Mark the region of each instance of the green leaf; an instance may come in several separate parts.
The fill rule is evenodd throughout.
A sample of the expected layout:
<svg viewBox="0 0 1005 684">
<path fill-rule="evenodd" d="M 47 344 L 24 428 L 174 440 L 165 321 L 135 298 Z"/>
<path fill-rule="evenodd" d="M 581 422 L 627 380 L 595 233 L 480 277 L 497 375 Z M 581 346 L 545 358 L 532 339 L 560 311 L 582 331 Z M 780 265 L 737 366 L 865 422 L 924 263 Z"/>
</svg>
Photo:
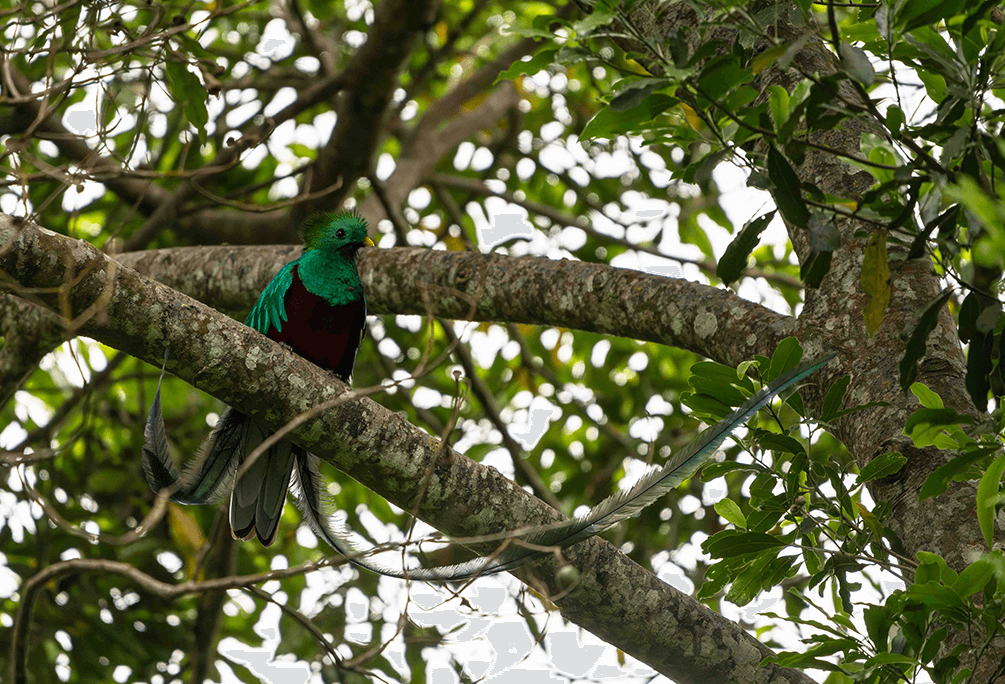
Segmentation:
<svg viewBox="0 0 1005 684">
<path fill-rule="evenodd" d="M 871 605 L 865 609 L 863 616 L 867 631 L 870 639 L 878 652 L 885 652 L 889 647 L 889 631 L 893 625 L 892 612 L 887 606 L 881 605 Z"/>
<path fill-rule="evenodd" d="M 797 338 L 791 336 L 781 340 L 772 356 L 770 368 L 764 375 L 764 379 L 769 382 L 773 380 L 785 371 L 798 365 L 802 359 L 803 355 L 803 350 Z"/>
<path fill-rule="evenodd" d="M 544 70 L 554 62 L 558 48 L 551 46 L 539 49 L 529 60 L 515 62 L 508 69 L 503 72 L 496 78 L 495 83 L 502 81 L 511 81 L 520 76 L 531 74 L 532 75 Z"/>
<path fill-rule="evenodd" d="M 655 93 L 645 98 L 638 106 L 617 113 L 609 107 L 603 108 L 587 123 L 582 132 L 582 140 L 589 140 L 600 138 L 612 138 L 625 133 L 639 133 L 651 129 L 655 126 L 654 119 L 660 114 L 679 103 L 679 100 L 662 93 Z"/>
<path fill-rule="evenodd" d="M 952 585 L 952 589 L 961 596 L 966 598 L 982 590 L 995 574 L 995 568 L 989 556 L 985 556 L 968 565 L 960 574 L 956 581 Z"/>
<path fill-rule="evenodd" d="M 759 242 L 759 237 L 777 213 L 773 210 L 750 221 L 727 247 L 717 265 L 716 274 L 727 286 L 738 278 L 747 265 L 748 258 Z"/>
<path fill-rule="evenodd" d="M 942 494 L 952 481 L 966 479 L 977 479 L 978 473 L 968 472 L 973 464 L 988 455 L 988 451 L 977 449 L 970 449 L 935 469 L 926 479 L 919 493 L 919 499 L 922 500 Z"/>
<path fill-rule="evenodd" d="M 994 335 L 982 332 L 979 325 L 972 335 L 967 355 L 967 371 L 965 379 L 965 385 L 972 400 L 979 411 L 986 412 L 988 405 L 988 394 L 991 387 L 990 377 L 993 365 L 992 358 L 994 347 Z"/>
<path fill-rule="evenodd" d="M 768 86 L 770 108 L 776 132 L 780 130 L 785 124 L 789 115 L 790 97 L 788 91 L 778 85 Z"/>
<path fill-rule="evenodd" d="M 808 288 L 818 288 L 829 271 L 833 253 L 840 245 L 840 235 L 833 217 L 824 215 L 818 212 L 811 215 L 809 223 L 810 253 L 801 266 L 800 276 Z"/>
<path fill-rule="evenodd" d="M 762 508 L 752 511 L 750 515 L 747 519 L 747 529 L 754 531 L 759 531 L 766 532 L 775 526 L 781 518 L 786 509 L 776 510 L 766 508 L 762 506 Z M 783 493 L 778 497 L 784 497 Z"/>
<path fill-rule="evenodd" d="M 553 63 L 567 66 L 580 63 L 586 61 L 593 61 L 595 58 L 595 52 L 582 47 L 566 44 L 559 48 L 553 58 Z"/>
<path fill-rule="evenodd" d="M 932 662 L 938 655 L 941 646 L 948 635 L 948 628 L 944 627 L 940 627 L 931 633 L 931 635 L 926 640 L 921 653 L 920 662 L 923 664 Z M 938 675 L 933 673 L 933 677 L 935 681 L 942 681 Z"/>
<path fill-rule="evenodd" d="M 888 452 L 872 459 L 861 471 L 857 480 L 859 484 L 869 481 L 883 478 L 899 471 L 907 462 L 907 458 L 899 452 Z"/>
<path fill-rule="evenodd" d="M 765 567 L 771 559 L 771 555 L 765 554 L 746 568 L 732 580 L 730 587 L 724 598 L 738 606 L 746 606 L 760 591 Z"/>
<path fill-rule="evenodd" d="M 707 217 L 712 218 L 710 210 L 699 212 L 686 212 L 686 216 L 681 216 L 678 222 L 678 234 L 681 242 L 698 246 L 705 255 L 710 257 L 714 256 L 707 229 L 699 223 L 698 218 L 704 213 Z M 721 158 L 729 154 L 720 152 L 709 155 L 700 165 L 696 180 L 700 186 L 702 182 L 700 169 L 709 168 L 709 173 L 707 177 L 711 179 L 711 169 L 718 165 L 718 161 L 711 159 L 713 157 Z"/>
<path fill-rule="evenodd" d="M 916 603 L 933 610 L 945 611 L 951 615 L 961 616 L 965 620 L 967 613 L 967 605 L 957 593 L 948 587 L 943 586 L 935 582 L 911 585 L 904 593 L 906 600 L 910 603 Z"/>
<path fill-rule="evenodd" d="M 887 261 L 886 236 L 885 231 L 879 230 L 871 235 L 866 247 L 861 272 L 861 285 L 865 293 L 869 296 L 869 300 L 864 309 L 863 314 L 866 328 L 870 336 L 875 334 L 883 320 L 885 312 L 890 300 L 890 274 Z"/>
<path fill-rule="evenodd" d="M 757 553 L 786 546 L 786 542 L 768 534 L 756 532 L 747 532 L 739 530 L 725 530 L 714 535 L 707 540 L 702 547 L 704 551 L 714 558 L 730 558 Z"/>
<path fill-rule="evenodd" d="M 810 214 L 801 196 L 801 183 L 798 176 L 784 156 L 773 147 L 768 150 L 767 168 L 769 177 L 774 188 L 774 197 L 779 210 L 785 220 L 795 227 L 806 229 L 809 223 Z"/>
<path fill-rule="evenodd" d="M 911 385 L 910 390 L 918 399 L 923 406 L 927 408 L 944 408 L 943 401 L 939 395 L 920 382 L 916 382 Z"/>
<path fill-rule="evenodd" d="M 863 85 L 867 87 L 871 86 L 875 80 L 876 74 L 868 56 L 862 49 L 845 42 L 841 42 L 839 51 L 844 68 L 848 75 Z"/>
<path fill-rule="evenodd" d="M 208 62 L 215 62 L 215 56 L 203 48 L 199 41 L 183 33 L 174 35 L 174 39 L 179 41 L 185 50 L 199 59 Z"/>
<path fill-rule="evenodd" d="M 769 588 L 783 579 L 788 573 L 795 561 L 795 557 L 779 557 L 775 551 L 769 551 L 761 555 L 738 575 L 734 578 L 725 599 L 739 606 L 744 606 L 754 599 L 761 590 Z"/>
<path fill-rule="evenodd" d="M 920 408 L 909 417 L 903 430 L 903 434 L 909 436 L 917 447 L 922 448 L 935 445 L 937 436 L 941 434 L 947 427 L 962 424 L 970 424 L 974 422 L 973 417 L 958 413 L 954 410 L 949 408 L 932 409 L 928 408 Z"/>
<path fill-rule="evenodd" d="M 791 436 L 773 433 L 761 430 L 757 430 L 757 442 L 762 448 L 769 449 L 778 454 L 785 453 L 799 454 L 805 452 L 803 445 L 797 440 Z"/>
<path fill-rule="evenodd" d="M 300 143 L 290 143 L 289 146 L 290 151 L 297 156 L 312 159 L 317 158 L 317 150 Z"/>
<path fill-rule="evenodd" d="M 748 464 L 738 463 L 734 461 L 724 461 L 720 463 L 709 463 L 703 468 L 702 475 L 703 479 L 707 481 L 737 470 L 745 470 L 759 472 L 763 469 L 763 466 L 752 464 Z"/>
<path fill-rule="evenodd" d="M 984 17 L 985 13 L 991 8 L 999 4 L 998 0 L 984 0 L 978 7 L 974 8 L 971 6 L 967 10 L 968 15 L 961 27 L 960 31 L 962 35 L 969 34 L 971 30 L 975 28 L 980 19 Z"/>
<path fill-rule="evenodd" d="M 626 86 L 620 89 L 616 95 L 612 98 L 609 104 L 610 108 L 616 112 L 622 112 L 637 106 L 647 97 L 653 93 L 656 89 L 668 83 L 661 79 L 646 79 L 641 81 L 633 81 Z"/>
<path fill-rule="evenodd" d="M 891 105 L 887 110 L 886 115 L 886 124 L 892 135 L 895 138 L 899 136 L 905 120 L 905 116 L 903 110 L 899 107 L 895 105 Z"/>
<path fill-rule="evenodd" d="M 869 658 L 865 662 L 865 667 L 870 668 L 886 665 L 907 664 L 915 665 L 916 661 L 914 657 L 907 656 L 895 653 L 887 652 L 879 653 Z"/>
<path fill-rule="evenodd" d="M 206 107 L 207 94 L 198 76 L 188 70 L 186 63 L 168 62 L 164 65 L 168 89 L 176 103 L 180 105 L 187 120 L 192 124 L 202 133 L 208 121 L 208 115 Z"/>
<path fill-rule="evenodd" d="M 824 562 L 822 553 L 811 548 L 804 548 L 802 551 L 802 555 L 807 568 L 811 575 L 820 571 Z"/>
<path fill-rule="evenodd" d="M 940 582 L 944 584 L 954 583 L 958 579 L 958 574 L 948 566 L 947 562 L 939 555 L 931 552 L 919 551 L 915 554 L 919 561 L 918 572 L 922 573 L 920 580 L 916 574 L 915 584 L 923 584 L 927 582 Z"/>
<path fill-rule="evenodd" d="M 741 83 L 749 81 L 753 73 L 749 70 L 740 68 L 739 60 L 733 54 L 727 54 L 710 60 L 706 63 L 698 77 L 697 87 L 702 94 L 712 100 L 717 100 Z"/>
<path fill-rule="evenodd" d="M 905 25 L 905 32 L 937 23 L 941 20 L 952 16 L 961 11 L 966 4 L 966 0 L 909 0 L 903 6 L 897 19 Z"/>
<path fill-rule="evenodd" d="M 952 294 L 952 290 L 947 288 L 929 302 L 918 318 L 910 338 L 906 346 L 905 352 L 899 366 L 901 388 L 906 392 L 917 376 L 917 363 L 925 355 L 927 337 L 935 329 L 941 310 Z"/>
<path fill-rule="evenodd" d="M 780 57 L 785 53 L 789 46 L 789 43 L 783 43 L 767 49 L 759 53 L 751 60 L 750 67 L 754 75 L 760 74 L 766 68 L 770 66 Z M 785 92 L 780 86 L 771 86 L 780 89 Z"/>
<path fill-rule="evenodd" d="M 1002 454 L 993 462 L 979 482 L 977 496 L 977 515 L 980 528 L 989 548 L 993 548 L 993 530 L 996 507 L 1001 500 L 999 492 L 1002 475 L 1005 470 L 1005 454 Z"/>
<path fill-rule="evenodd" d="M 821 415 L 821 420 L 825 422 L 833 420 L 840 410 L 848 387 L 851 381 L 851 376 L 846 374 L 833 383 L 829 389 L 822 404 Z"/>
<path fill-rule="evenodd" d="M 602 12 L 594 11 L 583 19 L 573 23 L 572 27 L 578 37 L 584 37 L 589 35 L 594 32 L 599 28 L 606 26 L 613 22 L 617 15 L 612 12 Z"/>
<path fill-rule="evenodd" d="M 776 655 L 778 662 L 783 666 L 797 669 L 814 668 L 837 672 L 842 672 L 842 668 L 828 661 L 822 660 L 819 656 L 828 656 L 840 651 L 851 650 L 856 647 L 855 641 L 847 637 L 834 638 L 826 637 L 819 637 L 820 643 L 811 646 L 801 653 L 793 652 L 781 652 Z"/>
<path fill-rule="evenodd" d="M 736 369 L 726 365 L 710 361 L 694 363 L 691 367 L 691 374 L 689 381 L 696 389 L 700 388 L 707 393 L 715 395 L 719 388 L 725 391 L 736 386 L 741 387 L 752 393 L 754 389 L 753 384 L 749 378 L 738 375 Z M 738 403 L 742 403 L 746 398 L 744 394 L 738 393 Z"/>
<path fill-rule="evenodd" d="M 681 397 L 681 403 L 688 407 L 698 416 L 702 418 L 712 417 L 713 422 L 720 420 L 726 416 L 731 412 L 731 408 L 719 400 L 711 396 L 704 394 L 685 393 Z"/>
<path fill-rule="evenodd" d="M 732 500 L 727 498 L 719 501 L 714 504 L 714 508 L 719 515 L 726 520 L 734 525 L 738 528 L 746 528 L 747 524 L 746 519 L 743 515 L 739 506 Z"/>
</svg>

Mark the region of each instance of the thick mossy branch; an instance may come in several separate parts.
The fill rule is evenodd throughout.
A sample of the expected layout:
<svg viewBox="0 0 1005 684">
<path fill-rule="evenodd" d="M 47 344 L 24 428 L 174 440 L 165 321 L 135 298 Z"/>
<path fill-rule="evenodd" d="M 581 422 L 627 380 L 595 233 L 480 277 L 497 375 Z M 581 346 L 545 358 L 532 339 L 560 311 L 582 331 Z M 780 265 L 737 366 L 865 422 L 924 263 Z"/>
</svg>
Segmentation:
<svg viewBox="0 0 1005 684">
<path fill-rule="evenodd" d="M 386 498 L 453 536 L 473 536 L 555 521 L 559 514 L 495 471 L 469 460 L 368 398 L 347 396 L 347 387 L 329 374 L 237 322 L 110 259 L 90 245 L 46 231 L 24 221 L 1 216 L 0 225 L 2 287 L 13 294 L 33 288 L 49 310 L 67 312 L 82 333 L 154 364 L 161 360 L 165 345 L 171 345 L 172 373 L 276 428 L 314 406 L 346 398 L 293 431 L 291 438 Z M 679 682 L 774 681 L 810 682 L 801 672 L 771 666 L 757 667 L 769 650 L 741 628 L 670 587 L 605 542 L 594 538 L 566 550 L 563 555 L 580 571 L 580 585 L 556 602 L 568 618 Z M 559 594 L 553 561 L 536 566 L 534 576 L 522 572 L 524 580 L 550 595 Z M 730 648 L 705 647 L 709 640 Z M 425 494 L 415 504 L 427 476 Z"/>
</svg>

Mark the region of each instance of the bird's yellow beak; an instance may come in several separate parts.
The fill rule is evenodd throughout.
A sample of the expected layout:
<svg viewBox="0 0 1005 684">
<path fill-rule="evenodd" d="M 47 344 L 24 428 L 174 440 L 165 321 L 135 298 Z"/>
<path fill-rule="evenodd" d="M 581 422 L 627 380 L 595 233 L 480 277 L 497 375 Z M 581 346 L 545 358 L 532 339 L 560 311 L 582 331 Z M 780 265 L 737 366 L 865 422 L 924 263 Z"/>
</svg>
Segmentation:
<svg viewBox="0 0 1005 684">
<path fill-rule="evenodd" d="M 364 240 L 364 244 L 367 246 L 374 247 L 376 246 L 374 242 L 368 237 L 367 236 Z"/>
</svg>

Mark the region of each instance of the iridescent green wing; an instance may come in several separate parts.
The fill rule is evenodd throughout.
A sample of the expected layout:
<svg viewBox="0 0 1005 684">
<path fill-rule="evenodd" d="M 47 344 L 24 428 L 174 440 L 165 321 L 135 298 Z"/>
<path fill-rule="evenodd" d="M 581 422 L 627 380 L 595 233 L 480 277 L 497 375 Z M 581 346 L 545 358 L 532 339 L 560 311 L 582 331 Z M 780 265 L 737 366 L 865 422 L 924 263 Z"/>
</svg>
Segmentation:
<svg viewBox="0 0 1005 684">
<path fill-rule="evenodd" d="M 245 320 L 245 325 L 253 328 L 266 336 L 273 327 L 278 331 L 282 331 L 282 324 L 288 320 L 284 302 L 285 295 L 293 281 L 292 271 L 297 261 L 293 261 L 283 266 L 262 292 L 251 311 Z"/>
</svg>

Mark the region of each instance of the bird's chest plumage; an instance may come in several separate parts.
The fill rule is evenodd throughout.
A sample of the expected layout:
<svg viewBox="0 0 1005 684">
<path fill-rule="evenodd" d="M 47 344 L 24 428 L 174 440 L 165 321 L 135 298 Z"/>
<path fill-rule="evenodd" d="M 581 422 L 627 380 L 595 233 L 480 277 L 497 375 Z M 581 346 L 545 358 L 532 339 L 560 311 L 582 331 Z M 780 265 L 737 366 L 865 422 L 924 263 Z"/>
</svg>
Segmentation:
<svg viewBox="0 0 1005 684">
<path fill-rule="evenodd" d="M 271 327 L 267 336 L 276 341 L 288 344 L 294 352 L 323 368 L 330 370 L 343 380 L 348 381 L 352 371 L 357 351 L 366 322 L 366 307 L 361 285 L 355 293 L 353 284 L 347 285 L 343 296 L 344 304 L 334 304 L 307 289 L 296 268 L 292 272 L 292 281 L 283 298 L 287 319 L 280 332 Z"/>
</svg>

